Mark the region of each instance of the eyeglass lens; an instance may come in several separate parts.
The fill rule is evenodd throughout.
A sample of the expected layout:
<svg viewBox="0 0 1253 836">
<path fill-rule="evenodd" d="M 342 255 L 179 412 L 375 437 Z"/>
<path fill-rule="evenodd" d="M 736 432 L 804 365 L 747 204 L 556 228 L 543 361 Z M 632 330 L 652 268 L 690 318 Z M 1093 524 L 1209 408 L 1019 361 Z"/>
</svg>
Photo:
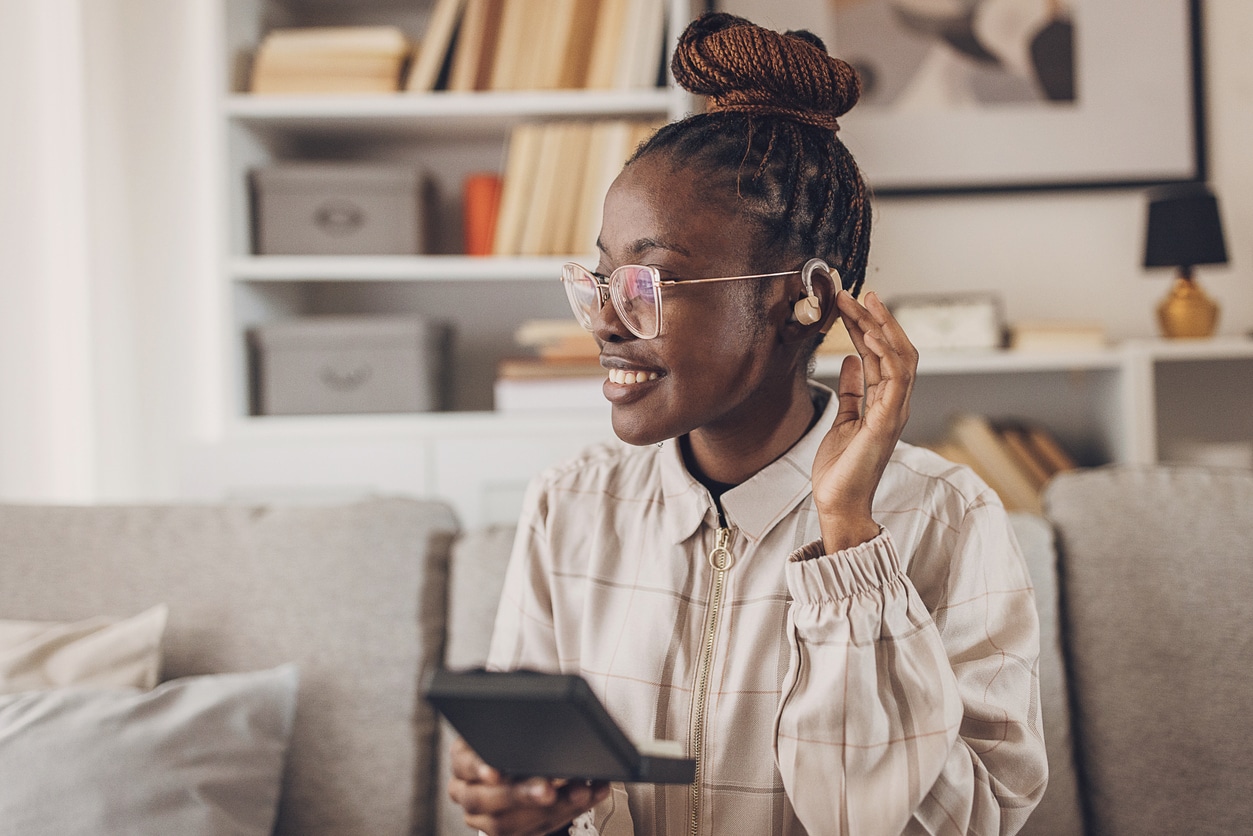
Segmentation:
<svg viewBox="0 0 1253 836">
<path fill-rule="evenodd" d="M 653 272 L 645 267 L 628 265 L 616 269 L 609 279 L 609 294 L 615 310 L 624 323 L 635 335 L 647 339 L 659 334 L 660 310 L 658 289 Z M 582 326 L 591 330 L 595 317 L 601 306 L 601 297 L 594 278 L 584 270 L 574 265 L 567 265 L 563 272 L 568 296 L 574 314 Z"/>
</svg>

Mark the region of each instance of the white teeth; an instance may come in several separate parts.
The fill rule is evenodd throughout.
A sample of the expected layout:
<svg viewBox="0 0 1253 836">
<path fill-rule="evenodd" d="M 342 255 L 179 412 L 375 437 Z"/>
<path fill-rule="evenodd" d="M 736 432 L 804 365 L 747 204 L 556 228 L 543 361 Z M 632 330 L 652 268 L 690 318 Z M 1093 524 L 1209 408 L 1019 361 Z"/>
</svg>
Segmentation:
<svg viewBox="0 0 1253 836">
<path fill-rule="evenodd" d="M 618 369 L 610 369 L 608 373 L 608 377 L 611 382 L 621 385 L 628 385 L 641 383 L 659 379 L 659 374 L 655 372 L 634 371 L 630 371 Z"/>
</svg>

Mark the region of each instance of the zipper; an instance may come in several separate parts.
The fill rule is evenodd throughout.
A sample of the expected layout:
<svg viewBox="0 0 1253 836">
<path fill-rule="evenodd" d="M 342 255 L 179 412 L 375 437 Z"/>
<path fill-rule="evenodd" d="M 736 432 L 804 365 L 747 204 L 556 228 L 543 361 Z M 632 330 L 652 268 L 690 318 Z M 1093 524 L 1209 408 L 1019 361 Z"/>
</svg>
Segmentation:
<svg viewBox="0 0 1253 836">
<path fill-rule="evenodd" d="M 733 557 L 728 548 L 731 533 L 719 515 L 720 526 L 717 531 L 716 544 L 708 556 L 709 563 L 715 571 L 700 661 L 692 728 L 692 754 L 696 764 L 695 775 L 690 791 L 691 799 L 690 836 L 699 836 L 699 816 L 703 775 L 702 755 L 710 674 L 726 574 L 733 563 Z"/>
</svg>

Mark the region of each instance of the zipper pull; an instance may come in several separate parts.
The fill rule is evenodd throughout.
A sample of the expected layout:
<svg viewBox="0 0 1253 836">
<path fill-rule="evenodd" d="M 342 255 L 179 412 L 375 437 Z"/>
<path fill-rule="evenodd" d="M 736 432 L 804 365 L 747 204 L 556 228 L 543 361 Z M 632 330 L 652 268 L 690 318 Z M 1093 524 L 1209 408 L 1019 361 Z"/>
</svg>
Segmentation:
<svg viewBox="0 0 1253 836">
<path fill-rule="evenodd" d="M 712 568 L 718 571 L 725 571 L 731 568 L 734 562 L 734 558 L 728 547 L 731 533 L 730 528 L 720 527 L 717 531 L 717 539 L 715 547 L 709 554 L 708 559 Z"/>
</svg>

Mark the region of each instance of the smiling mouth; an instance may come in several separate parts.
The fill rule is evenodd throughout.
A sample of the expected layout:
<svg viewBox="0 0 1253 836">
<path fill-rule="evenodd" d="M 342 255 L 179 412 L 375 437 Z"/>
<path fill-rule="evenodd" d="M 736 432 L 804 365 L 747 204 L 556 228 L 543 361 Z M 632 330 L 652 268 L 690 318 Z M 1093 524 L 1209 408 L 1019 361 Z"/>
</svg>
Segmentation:
<svg viewBox="0 0 1253 836">
<path fill-rule="evenodd" d="M 620 385 L 632 385 L 657 380 L 660 376 L 657 372 L 635 371 L 612 368 L 608 370 L 608 378 L 610 382 Z"/>
</svg>

